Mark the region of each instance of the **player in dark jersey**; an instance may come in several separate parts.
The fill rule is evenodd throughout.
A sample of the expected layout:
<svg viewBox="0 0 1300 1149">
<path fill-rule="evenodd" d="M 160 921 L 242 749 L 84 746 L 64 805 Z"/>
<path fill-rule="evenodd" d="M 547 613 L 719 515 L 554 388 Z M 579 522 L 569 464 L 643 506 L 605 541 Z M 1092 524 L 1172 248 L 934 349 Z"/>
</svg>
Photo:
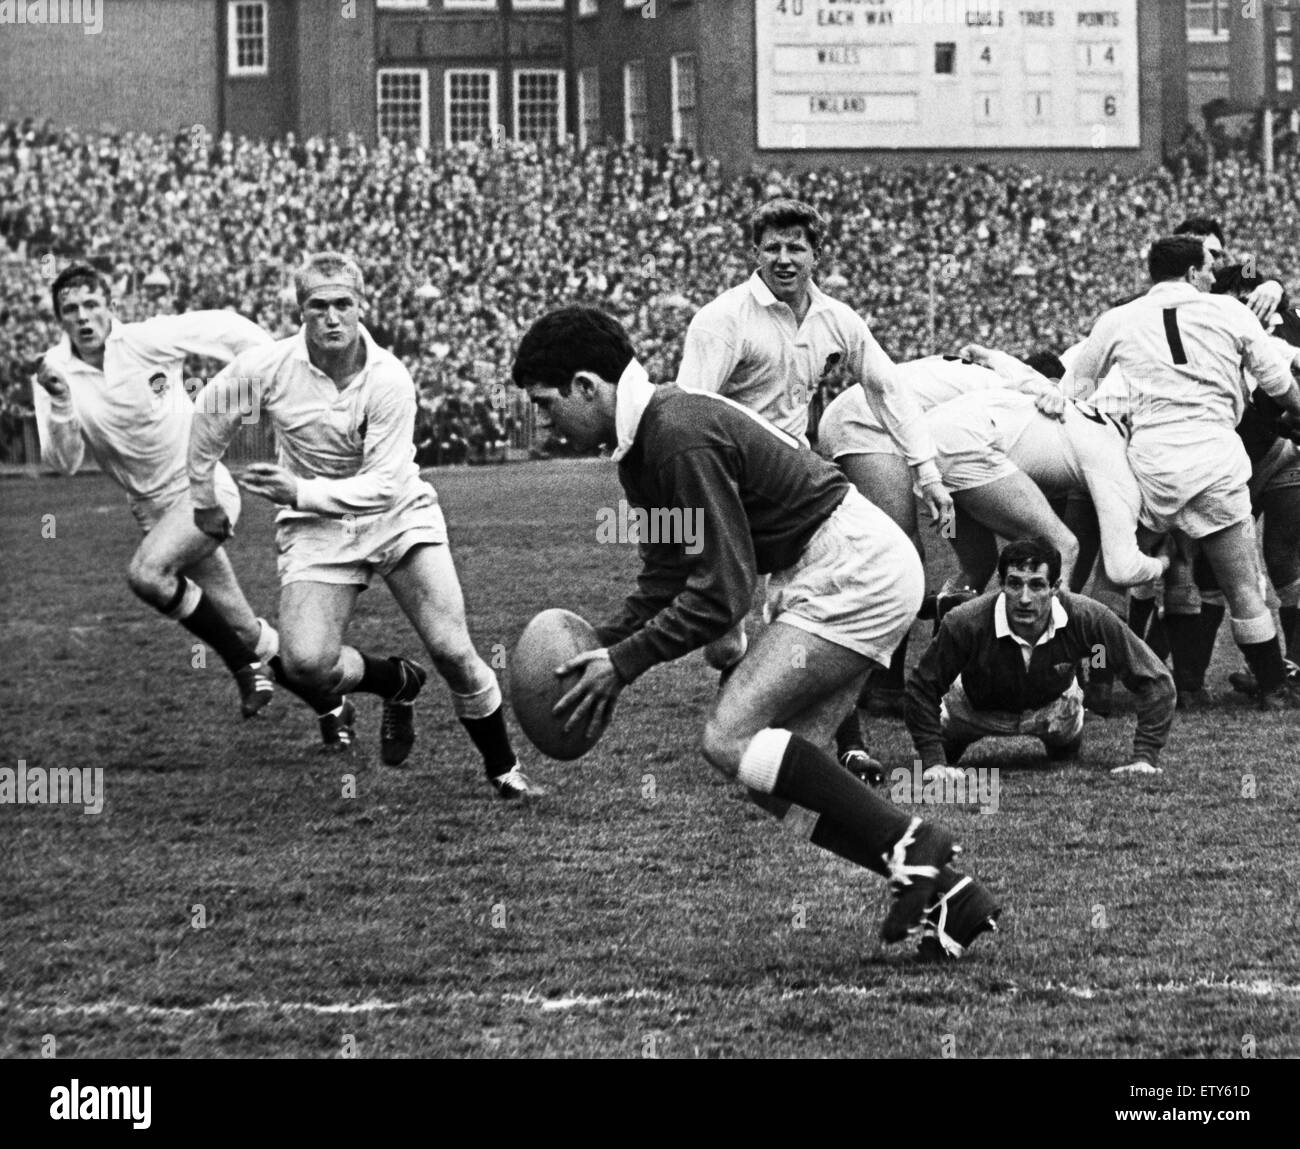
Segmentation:
<svg viewBox="0 0 1300 1149">
<path fill-rule="evenodd" d="M 667 525 L 693 515 L 693 541 L 663 536 L 642 544 L 643 571 L 620 616 L 596 631 L 605 647 L 573 658 L 556 672 L 582 669 L 582 678 L 557 704 L 556 713 L 595 732 L 605 727 L 620 692 L 657 664 L 677 659 L 717 638 L 747 614 L 759 574 L 770 574 L 765 614 L 769 622 L 717 695 L 703 733 L 703 756 L 719 771 L 743 784 L 757 803 L 790 823 L 810 824 L 812 842 L 889 878 L 896 897 L 880 933 L 888 943 L 921 934 L 923 954 L 957 956 L 999 913 L 990 894 L 947 864 L 957 848 L 949 831 L 900 811 L 842 768 L 825 747 L 871 666 L 885 664 L 920 605 L 924 584 L 920 560 L 903 531 L 857 492 L 839 470 L 751 411 L 721 396 L 651 383 L 618 322 L 594 309 L 571 306 L 534 322 L 518 349 L 512 376 L 547 418 L 578 447 L 611 444 L 629 503 L 646 511 L 649 521 Z"/>
</svg>

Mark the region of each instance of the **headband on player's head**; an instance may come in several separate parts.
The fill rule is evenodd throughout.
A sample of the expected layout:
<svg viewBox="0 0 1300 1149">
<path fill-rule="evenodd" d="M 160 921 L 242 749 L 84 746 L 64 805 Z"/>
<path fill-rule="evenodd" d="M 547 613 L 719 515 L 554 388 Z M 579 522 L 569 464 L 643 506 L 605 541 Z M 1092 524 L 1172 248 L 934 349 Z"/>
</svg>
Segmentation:
<svg viewBox="0 0 1300 1149">
<path fill-rule="evenodd" d="M 359 266 L 350 258 L 339 253 L 327 252 L 310 256 L 294 277 L 295 296 L 300 307 L 312 296 L 321 290 L 344 289 L 354 295 L 359 302 L 365 298 L 364 280 Z M 319 279 L 308 288 L 308 281 Z"/>
</svg>

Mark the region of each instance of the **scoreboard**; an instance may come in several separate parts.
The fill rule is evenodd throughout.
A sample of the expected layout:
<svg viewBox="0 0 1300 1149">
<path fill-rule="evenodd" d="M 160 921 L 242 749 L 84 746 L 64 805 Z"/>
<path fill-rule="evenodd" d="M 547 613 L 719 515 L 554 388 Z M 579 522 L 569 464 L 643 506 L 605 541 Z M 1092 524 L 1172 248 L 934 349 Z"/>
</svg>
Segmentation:
<svg viewBox="0 0 1300 1149">
<path fill-rule="evenodd" d="M 1140 144 L 1137 0 L 788 0 L 756 0 L 756 141 L 759 149 L 914 149 L 1137 148 Z"/>
</svg>

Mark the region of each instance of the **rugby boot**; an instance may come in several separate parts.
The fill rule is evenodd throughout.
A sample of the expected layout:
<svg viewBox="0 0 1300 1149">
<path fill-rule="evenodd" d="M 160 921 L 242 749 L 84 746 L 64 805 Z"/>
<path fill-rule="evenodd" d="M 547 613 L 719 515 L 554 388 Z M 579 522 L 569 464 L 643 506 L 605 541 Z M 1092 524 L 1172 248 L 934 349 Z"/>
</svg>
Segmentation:
<svg viewBox="0 0 1300 1149">
<path fill-rule="evenodd" d="M 941 870 L 959 850 L 949 832 L 941 827 L 914 817 L 901 837 L 882 858 L 889 873 L 889 879 L 894 898 L 893 905 L 881 928 L 881 938 L 887 943 L 897 942 L 920 932 L 926 909 L 932 900 Z"/>
<path fill-rule="evenodd" d="M 391 657 L 390 661 L 396 663 L 402 671 L 403 683 L 398 692 L 391 698 L 384 701 L 381 722 L 381 761 L 390 766 L 400 766 L 407 758 L 416 738 L 414 723 L 414 701 L 427 679 L 427 671 L 414 661 L 400 657 Z"/>
<path fill-rule="evenodd" d="M 254 662 L 238 669 L 233 673 L 240 693 L 242 716 L 246 719 L 256 717 L 271 702 L 274 692 L 274 683 L 271 671 L 264 662 Z"/>
</svg>

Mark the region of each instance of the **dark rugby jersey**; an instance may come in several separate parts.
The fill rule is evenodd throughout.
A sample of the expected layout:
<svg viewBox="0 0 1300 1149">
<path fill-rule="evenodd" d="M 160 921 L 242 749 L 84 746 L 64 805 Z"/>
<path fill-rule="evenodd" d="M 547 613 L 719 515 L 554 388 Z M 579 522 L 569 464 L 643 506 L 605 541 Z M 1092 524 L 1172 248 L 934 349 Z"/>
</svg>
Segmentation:
<svg viewBox="0 0 1300 1149">
<path fill-rule="evenodd" d="M 619 478 L 631 507 L 645 509 L 648 529 L 663 535 L 674 509 L 681 512 L 676 521 L 696 523 L 698 537 L 640 540 L 643 571 L 620 617 L 597 630 L 622 681 L 631 682 L 653 666 L 680 657 L 722 635 L 750 611 L 757 576 L 793 566 L 811 538 L 845 498 L 850 484 L 840 471 L 746 408 L 720 396 L 663 385 L 656 389 L 643 414 L 630 450 L 619 463 Z"/>
</svg>

